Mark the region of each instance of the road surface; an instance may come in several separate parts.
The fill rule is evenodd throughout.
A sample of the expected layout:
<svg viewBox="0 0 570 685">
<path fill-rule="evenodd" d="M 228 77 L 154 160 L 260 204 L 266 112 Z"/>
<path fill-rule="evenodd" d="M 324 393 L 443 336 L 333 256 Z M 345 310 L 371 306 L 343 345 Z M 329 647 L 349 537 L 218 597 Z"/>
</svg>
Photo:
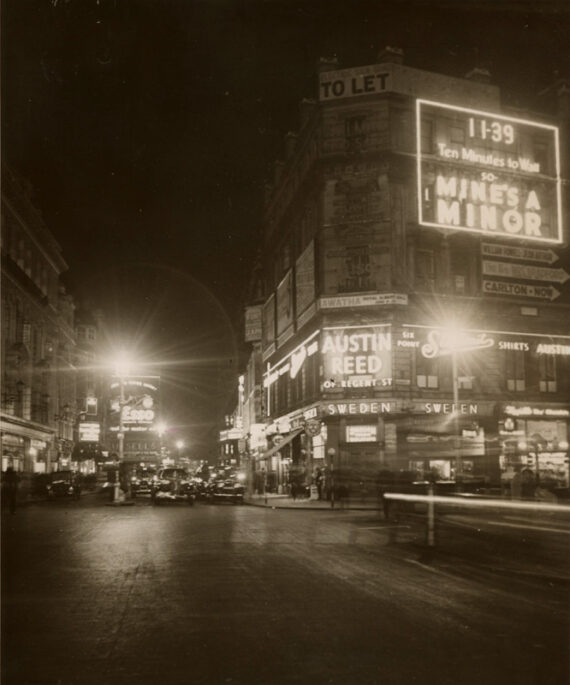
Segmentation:
<svg viewBox="0 0 570 685">
<path fill-rule="evenodd" d="M 437 538 L 442 552 L 427 564 L 423 559 L 421 526 L 405 523 L 398 530 L 375 511 L 294 511 L 230 505 L 176 504 L 154 507 L 142 499 L 133 507 L 109 507 L 94 495 L 84 495 L 80 502 L 44 502 L 3 515 L 3 685 L 112 685 L 129 682 L 139 685 L 233 684 L 264 685 L 407 685 L 413 683 L 445 685 L 568 685 L 568 526 L 558 522 L 550 532 L 505 527 L 497 534 L 458 517 L 443 524 Z"/>
</svg>

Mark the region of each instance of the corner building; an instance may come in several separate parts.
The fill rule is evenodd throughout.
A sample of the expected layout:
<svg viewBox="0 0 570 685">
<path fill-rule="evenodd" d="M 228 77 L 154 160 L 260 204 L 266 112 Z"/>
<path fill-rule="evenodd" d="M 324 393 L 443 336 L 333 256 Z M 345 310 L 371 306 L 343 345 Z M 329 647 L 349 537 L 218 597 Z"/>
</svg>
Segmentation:
<svg viewBox="0 0 570 685">
<path fill-rule="evenodd" d="M 355 491 L 372 491 L 382 471 L 403 472 L 416 479 L 434 473 L 440 478 L 506 488 L 515 472 L 528 467 L 550 487 L 568 487 L 569 362 L 570 358 L 569 257 L 567 246 L 567 143 L 570 102 L 568 86 L 560 82 L 542 93 L 542 113 L 508 109 L 485 71 L 475 70 L 462 79 L 406 67 L 399 50 L 386 49 L 375 64 L 349 70 L 321 61 L 317 100 L 302 101 L 300 132 L 286 136 L 286 159 L 275 164 L 274 183 L 267 188 L 263 252 L 266 298 L 262 308 L 263 401 L 267 425 L 267 448 L 257 459 L 256 470 L 265 474 L 268 488 L 283 491 L 295 479 L 309 483 L 317 468 Z"/>
</svg>

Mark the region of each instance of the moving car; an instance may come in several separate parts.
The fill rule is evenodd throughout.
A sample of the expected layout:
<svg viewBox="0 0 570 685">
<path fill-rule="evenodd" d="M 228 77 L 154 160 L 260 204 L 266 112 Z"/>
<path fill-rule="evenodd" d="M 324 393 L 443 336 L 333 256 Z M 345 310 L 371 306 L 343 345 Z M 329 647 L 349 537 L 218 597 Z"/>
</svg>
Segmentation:
<svg viewBox="0 0 570 685">
<path fill-rule="evenodd" d="M 151 501 L 156 505 L 164 501 L 184 501 L 193 506 L 196 496 L 196 489 L 191 477 L 185 469 L 177 467 L 167 467 L 159 470 L 152 480 L 150 487 Z"/>
<path fill-rule="evenodd" d="M 57 471 L 52 473 L 50 480 L 46 487 L 48 498 L 52 499 L 59 498 L 68 498 L 79 499 L 81 492 L 81 488 L 77 474 L 73 471 Z"/>
<path fill-rule="evenodd" d="M 226 479 L 213 481 L 209 486 L 206 498 L 209 502 L 229 501 L 235 504 L 242 504 L 244 500 L 245 489 L 242 483 L 236 478 L 230 478 Z"/>
<path fill-rule="evenodd" d="M 140 494 L 147 494 L 151 493 L 151 486 L 153 478 L 156 474 L 156 469 L 140 467 L 136 469 L 135 473 L 131 478 L 131 494 L 133 497 Z"/>
</svg>

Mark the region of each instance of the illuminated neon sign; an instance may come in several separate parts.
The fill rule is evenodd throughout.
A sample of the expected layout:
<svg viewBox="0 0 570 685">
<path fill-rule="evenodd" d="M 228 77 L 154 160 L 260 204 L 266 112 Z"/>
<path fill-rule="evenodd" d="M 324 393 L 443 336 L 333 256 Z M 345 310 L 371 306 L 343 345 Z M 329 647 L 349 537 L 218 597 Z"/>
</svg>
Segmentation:
<svg viewBox="0 0 570 685">
<path fill-rule="evenodd" d="M 342 388 L 355 388 L 385 386 L 391 385 L 391 360 L 392 340 L 391 327 L 387 326 L 353 327 L 333 327 L 324 329 L 321 348 L 324 370 L 323 389 Z"/>
<path fill-rule="evenodd" d="M 557 127 L 536 122 L 419 99 L 416 108 L 418 207 L 418 217 L 420 225 L 543 242 L 562 243 L 562 212 L 559 137 Z"/>
</svg>

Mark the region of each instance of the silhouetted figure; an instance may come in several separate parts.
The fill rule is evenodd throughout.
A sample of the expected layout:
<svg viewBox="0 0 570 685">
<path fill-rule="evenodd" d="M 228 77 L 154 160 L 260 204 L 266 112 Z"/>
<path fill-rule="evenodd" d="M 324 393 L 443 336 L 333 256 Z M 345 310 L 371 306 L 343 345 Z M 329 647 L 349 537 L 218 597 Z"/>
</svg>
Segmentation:
<svg viewBox="0 0 570 685">
<path fill-rule="evenodd" d="M 14 514 L 16 510 L 19 480 L 19 476 L 12 466 L 8 466 L 3 477 L 3 502 L 4 506 L 8 506 L 10 513 Z"/>
</svg>

